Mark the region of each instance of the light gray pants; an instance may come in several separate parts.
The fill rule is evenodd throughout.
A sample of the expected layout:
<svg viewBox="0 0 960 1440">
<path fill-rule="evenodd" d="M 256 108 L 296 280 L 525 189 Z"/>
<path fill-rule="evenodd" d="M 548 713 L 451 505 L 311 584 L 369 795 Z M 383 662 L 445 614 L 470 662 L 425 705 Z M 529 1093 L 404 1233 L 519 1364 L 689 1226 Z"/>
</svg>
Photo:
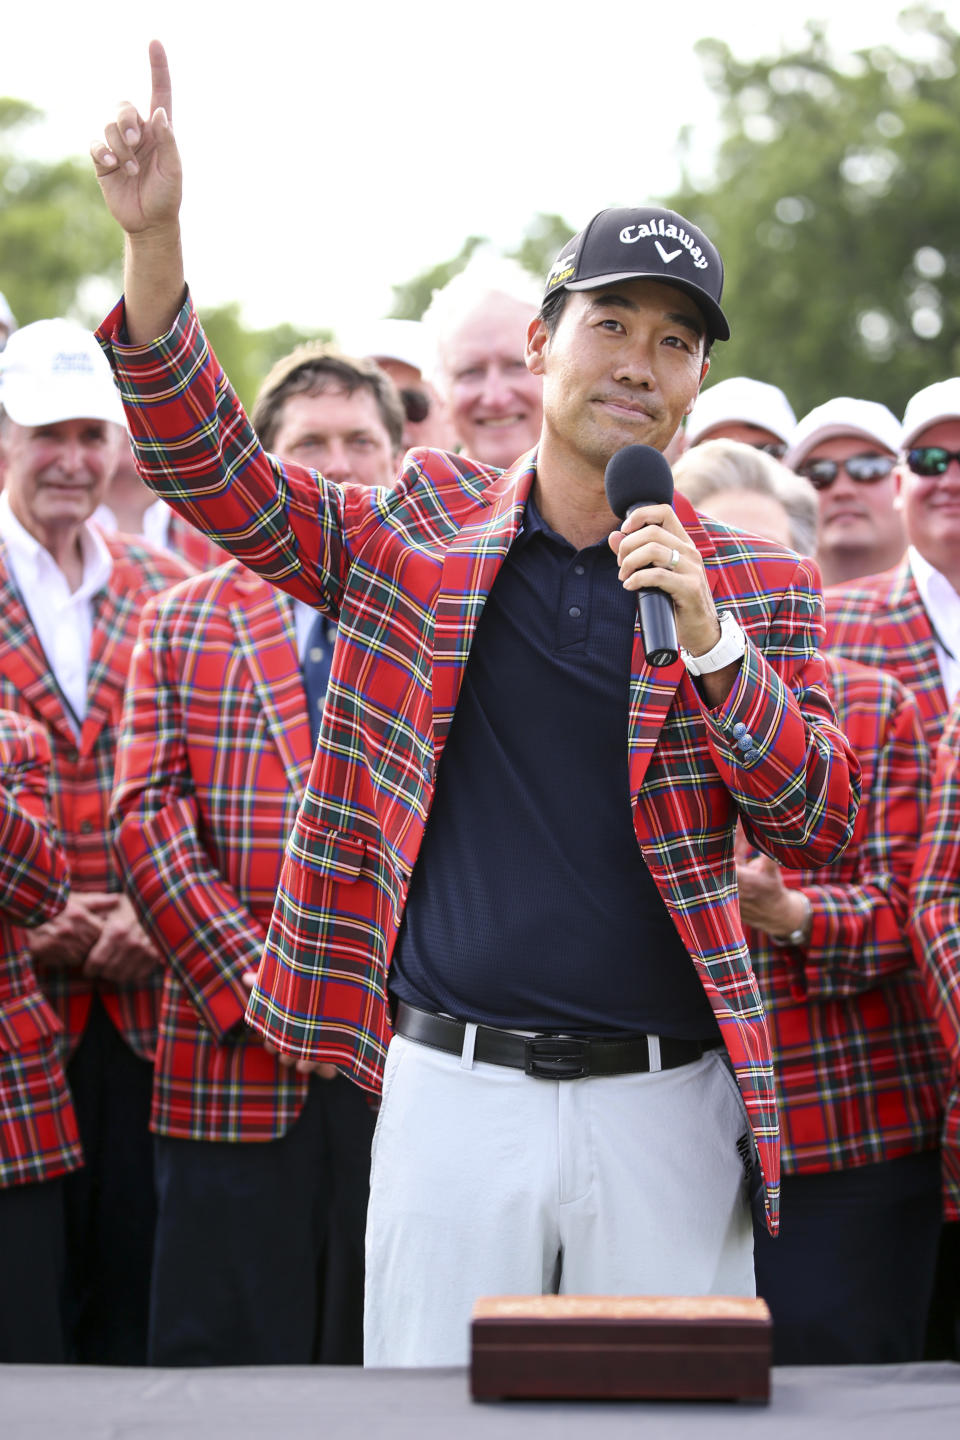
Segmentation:
<svg viewBox="0 0 960 1440">
<path fill-rule="evenodd" d="M 468 1363 L 470 1313 L 477 1297 L 504 1294 L 755 1294 L 752 1228 L 741 1148 L 750 1131 L 736 1081 L 716 1051 L 689 1065 L 659 1072 L 565 1081 L 541 1080 L 507 1067 L 472 1063 L 395 1035 L 388 1051 L 382 1103 L 374 1139 L 367 1228 L 364 1352 L 366 1366 L 448 1366 Z"/>
</svg>

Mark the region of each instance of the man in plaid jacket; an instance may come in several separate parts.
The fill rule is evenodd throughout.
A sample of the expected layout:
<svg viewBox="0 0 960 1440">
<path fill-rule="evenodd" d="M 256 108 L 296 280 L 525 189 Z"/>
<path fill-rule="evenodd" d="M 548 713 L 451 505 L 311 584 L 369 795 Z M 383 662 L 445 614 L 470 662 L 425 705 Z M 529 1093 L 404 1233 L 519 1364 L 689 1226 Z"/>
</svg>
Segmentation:
<svg viewBox="0 0 960 1440">
<path fill-rule="evenodd" d="M 913 875 L 910 914 L 910 929 L 932 1007 L 951 1060 L 951 1085 L 943 1128 L 942 1143 L 945 1219 L 955 1225 L 960 1221 L 960 695 L 950 710 L 936 756 L 932 798 L 926 816 Z M 955 1268 L 952 1275 L 953 1287 L 954 1353 L 960 1354 L 960 1274 Z"/>
<path fill-rule="evenodd" d="M 901 1363 L 922 1358 L 940 1225 L 938 1141 L 945 1062 L 906 934 L 908 884 L 929 790 L 928 752 L 914 697 L 892 674 L 827 655 L 827 683 L 840 725 L 861 762 L 862 799 L 851 844 L 831 866 L 785 871 L 770 858 L 741 845 L 737 867 L 741 917 L 770 1023 L 780 1114 L 783 1179 L 781 1236 L 773 1242 L 759 1226 L 755 1234 L 757 1284 L 773 1315 L 775 1364 Z M 751 447 L 716 441 L 688 451 L 676 467 L 677 483 L 701 511 L 806 552 L 817 549 L 817 501 L 813 486 Z"/>
<path fill-rule="evenodd" d="M 911 398 L 905 410 L 896 480 L 909 545 L 905 559 L 891 571 L 826 590 L 827 645 L 838 654 L 891 671 L 916 696 L 931 754 L 938 743 L 950 704 L 960 691 L 960 376 L 930 385 Z M 953 1220 L 944 1227 L 928 1349 L 931 1358 L 960 1357 L 960 1224 Z"/>
<path fill-rule="evenodd" d="M 51 919 L 64 905 L 67 893 L 67 861 L 50 828 L 46 787 L 50 751 L 42 727 L 8 711 L 0 710 L 0 1273 L 3 1277 L 3 1302 L 0 1306 L 0 1363 L 58 1363 L 64 1360 L 62 1297 L 64 1262 L 63 1177 L 82 1163 L 76 1120 L 56 1043 L 61 1024 L 37 985 L 23 929 Z"/>
<path fill-rule="evenodd" d="M 712 338 L 726 338 L 720 257 L 707 238 L 677 215 L 657 209 L 603 212 L 557 257 L 543 311 L 527 333 L 527 365 L 545 381 L 541 447 L 502 474 L 440 452 L 413 452 L 392 491 L 359 490 L 266 457 L 226 385 L 185 300 L 178 236 L 179 162 L 168 120 L 169 78 L 161 47 L 153 46 L 154 102 L 148 121 L 126 106 L 93 154 L 109 206 L 128 234 L 126 303 L 101 330 L 121 383 L 145 479 L 265 577 L 340 618 L 337 650 L 320 742 L 293 833 L 248 1019 L 292 1061 L 335 1063 L 383 1095 L 375 1143 L 368 1228 L 365 1360 L 373 1365 L 462 1362 L 471 1301 L 490 1290 L 753 1291 L 752 1240 L 745 1185 L 755 1139 L 776 1225 L 777 1125 L 767 1030 L 737 911 L 732 839 L 738 814 L 754 840 L 788 864 L 829 862 L 848 841 L 856 809 L 857 763 L 834 725 L 818 654 L 819 602 L 811 569 L 784 550 L 700 522 L 689 505 L 644 504 L 618 526 L 603 492 L 609 458 L 635 440 L 663 449 L 694 402 Z M 646 664 L 635 595 L 652 584 L 671 595 L 683 657 L 662 669 Z M 388 964 L 396 1019 L 386 1069 Z"/>
<path fill-rule="evenodd" d="M 4 490 L 0 506 L 0 704 L 43 723 L 50 743 L 50 807 L 70 865 L 71 895 L 61 914 L 30 932 L 29 945 L 43 987 L 63 1026 L 60 1047 L 74 1098 L 86 1163 L 67 1183 L 69 1357 L 103 1363 L 133 1363 L 143 1360 L 153 1218 L 153 1186 L 148 1121 L 160 980 L 156 953 L 123 895 L 111 845 L 109 814 L 118 727 L 128 668 L 143 602 L 187 573 L 179 562 L 121 536 L 102 536 L 88 520 L 110 482 L 122 414 L 100 351 L 89 333 L 67 321 L 42 321 L 15 332 L 2 357 L 0 444 Z"/>
<path fill-rule="evenodd" d="M 129 894 L 167 962 L 151 1121 L 157 1140 L 158 1222 L 152 1287 L 149 1359 L 154 1364 L 359 1363 L 362 1357 L 363 1250 L 373 1113 L 364 1091 L 334 1070 L 326 1077 L 300 1075 L 282 1065 L 242 1023 L 280 880 L 284 849 L 307 780 L 335 634 L 333 623 L 232 561 L 147 603 L 133 660 L 117 764 L 116 843 Z M 324 443 L 358 483 L 390 484 L 396 471 L 405 416 L 391 381 L 371 365 L 305 345 L 274 367 L 261 389 L 254 412 L 262 441 L 281 454 Z M 285 1219 L 248 1245 L 251 1220 L 272 1212 Z M 276 1304 L 278 1274 L 283 1276 L 282 1303 Z"/>
</svg>

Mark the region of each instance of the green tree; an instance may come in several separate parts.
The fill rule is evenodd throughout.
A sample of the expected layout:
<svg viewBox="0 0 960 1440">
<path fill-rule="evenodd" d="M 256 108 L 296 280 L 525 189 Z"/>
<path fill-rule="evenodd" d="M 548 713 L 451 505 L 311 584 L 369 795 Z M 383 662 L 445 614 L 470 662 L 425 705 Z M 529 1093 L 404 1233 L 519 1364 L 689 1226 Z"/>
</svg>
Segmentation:
<svg viewBox="0 0 960 1440">
<path fill-rule="evenodd" d="M 447 284 L 450 279 L 464 269 L 477 248 L 487 243 L 487 237 L 469 236 L 455 257 L 420 272 L 410 280 L 394 287 L 394 297 L 391 317 L 420 320 L 429 305 L 433 292 Z M 561 246 L 574 233 L 573 229 L 560 215 L 537 212 L 526 228 L 520 246 L 514 251 L 506 252 L 539 279 L 543 279 Z"/>
<path fill-rule="evenodd" d="M 724 305 L 731 318 L 732 341 L 717 350 L 714 378 L 743 373 L 774 381 L 787 392 L 799 414 L 833 395 L 846 394 L 880 399 L 901 415 L 907 397 L 922 386 L 960 369 L 960 38 L 939 12 L 921 5 L 903 13 L 899 23 L 914 34 L 918 59 L 881 46 L 839 60 L 831 53 L 824 27 L 810 24 L 805 46 L 772 59 L 742 62 L 718 39 L 698 45 L 706 77 L 720 99 L 722 135 L 714 179 L 699 187 L 687 177 L 669 203 L 705 227 L 724 255 L 726 270 Z"/>
<path fill-rule="evenodd" d="M 394 296 L 390 314 L 391 318 L 419 320 L 428 308 L 433 292 L 447 284 L 450 279 L 464 269 L 474 251 L 485 242 L 485 237 L 468 236 L 456 256 L 420 272 L 409 280 L 393 287 Z"/>
<path fill-rule="evenodd" d="M 260 384 L 273 364 L 300 344 L 310 340 L 330 341 L 330 331 L 305 331 L 285 322 L 264 330 L 251 330 L 241 322 L 239 303 L 232 303 L 200 311 L 200 320 L 218 359 L 242 403 L 247 409 L 251 408 Z"/>
<path fill-rule="evenodd" d="M 109 282 L 112 290 L 118 289 L 121 266 L 121 248 L 114 225 L 104 207 L 88 160 L 67 159 L 52 163 L 26 159 L 19 153 L 22 129 L 40 119 L 40 112 L 23 101 L 0 97 L 0 286 L 21 324 L 67 313 L 92 322 L 82 298 L 83 287 L 94 278 Z"/>
</svg>

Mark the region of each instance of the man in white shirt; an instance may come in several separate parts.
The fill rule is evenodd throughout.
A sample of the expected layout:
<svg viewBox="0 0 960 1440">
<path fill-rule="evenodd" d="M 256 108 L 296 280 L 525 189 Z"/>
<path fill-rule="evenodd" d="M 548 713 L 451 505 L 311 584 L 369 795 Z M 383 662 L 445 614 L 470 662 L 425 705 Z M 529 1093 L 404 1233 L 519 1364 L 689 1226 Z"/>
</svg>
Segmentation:
<svg viewBox="0 0 960 1440">
<path fill-rule="evenodd" d="M 0 704 L 44 724 L 51 748 L 50 794 L 53 818 L 69 860 L 72 893 L 62 913 L 30 933 L 31 953 L 44 989 L 63 1026 L 63 1057 L 76 1106 L 86 1166 L 67 1181 L 68 1317 L 67 1356 L 93 1363 L 138 1363 L 143 1360 L 153 1222 L 153 1178 L 147 1129 L 159 990 L 158 956 L 123 893 L 113 853 L 108 811 L 121 706 L 140 612 L 147 598 L 188 573 L 178 562 L 124 537 L 105 536 L 87 522 L 106 492 L 117 458 L 123 413 L 110 375 L 92 335 L 70 321 L 47 319 L 14 332 L 0 359 L 0 676 Z"/>
</svg>

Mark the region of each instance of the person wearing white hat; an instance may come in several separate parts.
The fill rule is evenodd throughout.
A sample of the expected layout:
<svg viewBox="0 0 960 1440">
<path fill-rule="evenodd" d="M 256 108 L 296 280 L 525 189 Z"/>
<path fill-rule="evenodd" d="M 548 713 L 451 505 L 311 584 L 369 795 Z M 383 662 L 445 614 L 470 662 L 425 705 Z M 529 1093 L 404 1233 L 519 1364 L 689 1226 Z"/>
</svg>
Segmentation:
<svg viewBox="0 0 960 1440">
<path fill-rule="evenodd" d="M 384 318 L 369 325 L 350 330 L 343 347 L 348 354 L 372 360 L 391 377 L 399 392 L 405 414 L 402 450 L 419 447 L 450 449 L 455 443 L 446 408 L 437 391 L 427 378 L 429 343 L 422 322 L 406 319 Z"/>
<path fill-rule="evenodd" d="M 960 694 L 960 379 L 959 375 L 923 388 L 909 400 L 904 416 L 896 474 L 897 496 L 909 543 L 905 558 L 891 570 L 825 591 L 828 647 L 847 657 L 892 671 L 916 696 L 931 752 L 936 752 L 950 706 Z M 960 1223 L 945 1226 L 930 1331 L 944 1337 L 942 1358 L 960 1358 Z"/>
<path fill-rule="evenodd" d="M 886 570 L 899 562 L 907 545 L 902 518 L 896 506 L 895 465 L 900 442 L 900 426 L 895 416 L 881 403 L 849 397 L 836 397 L 810 411 L 798 424 L 785 458 L 786 465 L 809 480 L 817 492 L 819 504 L 819 542 L 816 556 L 825 587 Z"/>
<path fill-rule="evenodd" d="M 687 447 L 692 447 L 705 440 L 726 439 L 740 442 L 762 450 L 776 459 L 782 459 L 790 442 L 796 423 L 794 412 L 783 391 L 774 385 L 747 377 L 737 376 L 722 381 L 701 392 L 686 423 L 685 434 Z"/>
<path fill-rule="evenodd" d="M 109 810 L 121 706 L 140 613 L 146 599 L 188 573 L 177 561 L 123 537 L 102 534 L 88 521 L 106 491 L 116 464 L 124 417 L 109 368 L 92 334 L 69 320 L 39 321 L 14 332 L 0 358 L 0 687 L 0 706 L 44 724 L 51 752 L 50 790 L 53 819 L 70 861 L 71 895 L 61 915 L 29 932 L 29 946 L 42 986 L 63 1028 L 60 1044 L 77 1113 L 86 1166 L 66 1180 L 68 1358 L 99 1363 L 141 1363 L 144 1359 L 154 1209 L 152 1151 L 148 1127 L 160 989 L 159 956 L 123 894 L 113 850 Z"/>
<path fill-rule="evenodd" d="M 484 253 L 473 256 L 467 267 L 434 295 L 423 321 L 434 350 L 428 371 L 447 407 L 456 443 L 467 456 L 481 463 L 500 468 L 508 466 L 538 443 L 542 418 L 542 381 L 527 369 L 523 355 L 527 330 L 537 313 L 540 299 L 536 282 L 517 263 Z"/>
</svg>

